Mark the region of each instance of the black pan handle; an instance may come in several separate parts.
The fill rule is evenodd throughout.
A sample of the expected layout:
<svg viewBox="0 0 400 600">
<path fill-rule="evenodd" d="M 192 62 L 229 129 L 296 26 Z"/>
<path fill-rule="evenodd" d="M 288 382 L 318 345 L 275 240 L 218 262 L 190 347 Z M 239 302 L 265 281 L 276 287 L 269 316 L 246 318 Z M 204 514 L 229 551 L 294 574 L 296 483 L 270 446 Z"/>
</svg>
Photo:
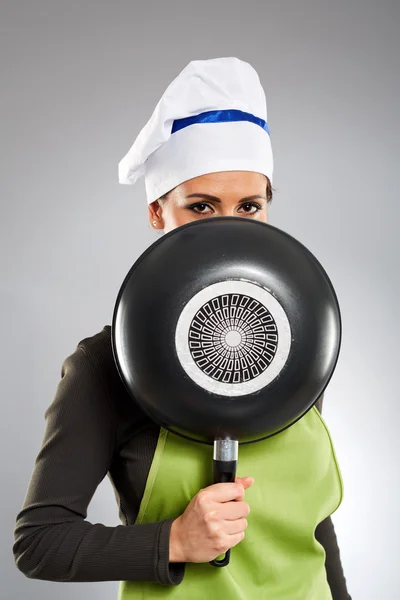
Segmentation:
<svg viewBox="0 0 400 600">
<path fill-rule="evenodd" d="M 238 454 L 238 441 L 230 439 L 214 440 L 213 480 L 214 483 L 234 482 L 236 477 Z M 228 565 L 230 560 L 230 548 L 225 554 L 224 558 L 219 560 L 215 559 L 209 562 L 213 567 L 223 567 Z"/>
</svg>

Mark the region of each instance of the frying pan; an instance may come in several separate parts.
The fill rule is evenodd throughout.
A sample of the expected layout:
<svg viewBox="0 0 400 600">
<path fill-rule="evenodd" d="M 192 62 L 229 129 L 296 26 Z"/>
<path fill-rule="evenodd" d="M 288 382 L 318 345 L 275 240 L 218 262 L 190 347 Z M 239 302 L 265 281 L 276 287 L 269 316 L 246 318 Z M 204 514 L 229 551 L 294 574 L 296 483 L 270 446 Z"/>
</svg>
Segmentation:
<svg viewBox="0 0 400 600">
<path fill-rule="evenodd" d="M 212 217 L 189 223 L 170 231 L 150 246 L 131 267 L 118 293 L 112 320 L 112 345 L 114 357 L 120 376 L 131 396 L 154 421 L 171 432 L 197 442 L 214 445 L 214 482 L 235 481 L 239 444 L 252 443 L 279 433 L 299 420 L 316 402 L 328 384 L 337 363 L 341 341 L 341 315 L 335 290 L 325 270 L 313 254 L 295 238 L 274 226 L 244 217 Z M 229 549 L 223 559 L 211 561 L 212 566 L 226 566 L 229 562 Z"/>
</svg>

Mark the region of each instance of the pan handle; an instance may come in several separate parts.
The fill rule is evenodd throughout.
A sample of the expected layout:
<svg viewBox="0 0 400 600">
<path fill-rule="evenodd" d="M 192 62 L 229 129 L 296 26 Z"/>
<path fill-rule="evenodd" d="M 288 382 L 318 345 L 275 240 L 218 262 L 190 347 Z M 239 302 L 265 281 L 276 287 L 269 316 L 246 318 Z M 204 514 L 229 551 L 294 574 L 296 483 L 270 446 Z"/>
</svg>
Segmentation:
<svg viewBox="0 0 400 600">
<path fill-rule="evenodd" d="M 238 456 L 238 441 L 231 439 L 218 439 L 214 441 L 213 477 L 214 483 L 234 482 L 236 475 Z M 223 567 L 228 565 L 230 560 L 230 548 L 220 560 L 215 559 L 209 562 L 213 567 Z"/>
</svg>

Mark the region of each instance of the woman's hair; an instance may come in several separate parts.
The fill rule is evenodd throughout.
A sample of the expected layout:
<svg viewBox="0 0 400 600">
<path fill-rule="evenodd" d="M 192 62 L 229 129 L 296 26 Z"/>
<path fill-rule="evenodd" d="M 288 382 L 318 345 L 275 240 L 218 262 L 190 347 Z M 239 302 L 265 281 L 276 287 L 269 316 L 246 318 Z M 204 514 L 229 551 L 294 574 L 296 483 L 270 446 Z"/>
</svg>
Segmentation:
<svg viewBox="0 0 400 600">
<path fill-rule="evenodd" d="M 270 182 L 269 178 L 267 177 L 266 193 L 267 199 L 267 204 L 271 204 L 273 197 L 273 189 Z M 159 201 L 165 201 L 168 197 L 168 195 L 174 190 L 170 190 L 170 191 L 161 196 L 158 200 Z"/>
</svg>

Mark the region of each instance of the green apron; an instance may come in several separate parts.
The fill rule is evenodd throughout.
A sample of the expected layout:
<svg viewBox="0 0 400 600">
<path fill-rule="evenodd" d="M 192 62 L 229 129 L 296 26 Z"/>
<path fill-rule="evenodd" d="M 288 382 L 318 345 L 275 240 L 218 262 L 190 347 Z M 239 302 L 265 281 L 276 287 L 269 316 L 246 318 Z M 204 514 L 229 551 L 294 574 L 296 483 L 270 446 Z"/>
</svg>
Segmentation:
<svg viewBox="0 0 400 600">
<path fill-rule="evenodd" d="M 245 493 L 245 500 L 251 508 L 244 540 L 231 550 L 230 563 L 227 567 L 216 568 L 207 563 L 187 563 L 183 580 L 178 586 L 170 586 L 152 582 L 122 581 L 119 587 L 119 600 L 167 598 L 182 600 L 265 600 L 332 600 L 325 569 L 325 550 L 314 537 L 316 526 L 338 508 L 342 499 L 342 480 L 329 432 L 317 409 L 313 407 L 306 415 L 286 430 L 268 439 L 251 444 L 239 445 L 238 476 L 252 476 L 255 482 Z M 183 439 L 161 428 L 156 449 L 136 523 L 154 522 L 179 516 L 199 490 L 211 484 L 213 447 Z"/>
</svg>

